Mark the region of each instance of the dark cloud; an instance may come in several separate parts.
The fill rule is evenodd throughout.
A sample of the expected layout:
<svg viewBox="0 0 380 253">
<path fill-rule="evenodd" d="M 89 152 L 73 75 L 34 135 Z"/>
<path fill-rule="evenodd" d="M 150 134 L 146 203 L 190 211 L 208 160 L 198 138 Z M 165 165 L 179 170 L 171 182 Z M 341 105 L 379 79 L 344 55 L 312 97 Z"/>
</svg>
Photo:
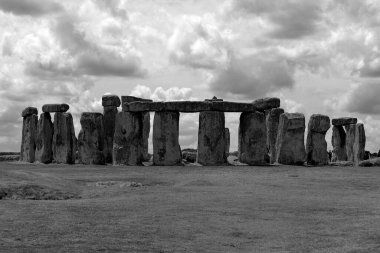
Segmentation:
<svg viewBox="0 0 380 253">
<path fill-rule="evenodd" d="M 376 54 L 372 56 L 371 57 L 364 60 L 364 64 L 359 70 L 360 76 L 363 77 L 380 77 L 380 55 L 378 54 Z"/>
<path fill-rule="evenodd" d="M 42 1 L 38 0 L 0 0 L 0 9 L 6 12 L 10 12 L 16 15 L 42 16 L 47 14 L 60 12 L 64 9 L 61 5 L 56 2 L 46 0 Z"/>
<path fill-rule="evenodd" d="M 317 1 L 306 0 L 286 1 L 272 1 L 250 0 L 233 0 L 230 12 L 233 15 L 240 16 L 241 13 L 262 17 L 274 26 L 272 30 L 268 32 L 268 36 L 277 39 L 295 39 L 314 34 L 318 29 L 318 23 L 321 18 L 321 9 Z"/>
<path fill-rule="evenodd" d="M 227 96 L 234 96 L 240 98 L 251 99 L 263 96 L 269 92 L 276 91 L 280 89 L 293 87 L 294 83 L 294 65 L 289 64 L 287 60 L 280 57 L 266 59 L 256 55 L 240 59 L 232 59 L 228 68 L 218 71 L 210 83 L 210 88 L 216 95 Z"/>
<path fill-rule="evenodd" d="M 357 86 L 348 93 L 347 101 L 344 104 L 344 109 L 348 111 L 353 113 L 374 114 L 380 114 L 380 102 L 379 98 L 380 90 L 380 80 L 369 80 L 371 81 L 366 81 Z"/>
</svg>

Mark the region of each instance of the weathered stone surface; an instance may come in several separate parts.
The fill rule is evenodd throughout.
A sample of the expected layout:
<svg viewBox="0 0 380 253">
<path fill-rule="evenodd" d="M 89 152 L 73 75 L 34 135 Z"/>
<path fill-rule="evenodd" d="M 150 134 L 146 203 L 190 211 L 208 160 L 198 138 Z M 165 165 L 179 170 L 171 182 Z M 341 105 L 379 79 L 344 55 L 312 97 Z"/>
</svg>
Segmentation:
<svg viewBox="0 0 380 253">
<path fill-rule="evenodd" d="M 347 161 L 355 162 L 354 161 L 354 152 L 353 148 L 355 140 L 356 130 L 356 124 L 345 125 L 346 133 L 346 138 L 345 145 L 347 156 Z"/>
<path fill-rule="evenodd" d="M 20 157 L 20 161 L 28 162 L 33 163 L 35 160 L 36 139 L 37 135 L 37 128 L 38 116 L 35 114 L 30 114 L 28 113 L 29 116 L 25 116 L 23 120 L 22 135 L 21 148 Z"/>
<path fill-rule="evenodd" d="M 154 117 L 153 130 L 153 161 L 154 165 L 159 165 L 166 166 L 177 165 L 181 164 L 182 158 L 181 153 L 181 149 L 178 141 L 179 135 L 179 112 L 156 112 Z"/>
<path fill-rule="evenodd" d="M 52 162 L 53 158 L 52 144 L 53 140 L 54 126 L 52 122 L 50 113 L 46 112 L 45 112 L 40 115 L 40 118 L 38 122 L 37 132 L 36 147 L 35 155 L 36 161 L 47 164 Z"/>
<path fill-rule="evenodd" d="M 208 101 L 172 101 L 170 102 L 137 102 L 123 103 L 123 111 L 137 112 L 150 111 L 166 111 L 189 112 L 216 111 L 225 112 L 252 112 L 256 111 L 256 106 L 251 103 L 244 103 L 221 101 L 212 102 Z"/>
<path fill-rule="evenodd" d="M 106 162 L 107 163 L 112 163 L 113 137 L 114 139 L 115 126 L 116 116 L 118 112 L 118 110 L 116 106 L 105 106 L 103 110 L 103 117 L 104 137 L 104 154 Z"/>
<path fill-rule="evenodd" d="M 299 113 L 285 113 L 281 114 L 279 122 L 278 133 L 276 141 L 276 162 L 281 164 L 296 165 L 303 165 L 306 157 L 304 141 L 305 123 L 305 118 L 303 114 Z"/>
<path fill-rule="evenodd" d="M 114 136 L 113 151 L 113 165 L 142 165 L 144 149 L 143 144 L 143 114 L 134 112 L 119 112 L 116 117 L 115 130 Z"/>
<path fill-rule="evenodd" d="M 69 109 L 70 108 L 68 104 L 46 104 L 42 106 L 42 111 L 45 112 L 67 112 Z"/>
<path fill-rule="evenodd" d="M 347 161 L 346 142 L 346 133 L 342 125 L 338 126 L 333 126 L 332 131 L 332 144 L 333 148 L 331 162 L 343 161 Z"/>
<path fill-rule="evenodd" d="M 144 112 L 142 113 L 143 117 L 143 156 L 144 161 L 149 161 L 150 157 L 149 152 L 148 154 L 149 141 L 148 143 L 149 138 L 150 128 L 150 112 Z"/>
<path fill-rule="evenodd" d="M 129 103 L 135 102 L 139 102 L 148 103 L 152 102 L 152 100 L 148 99 L 141 98 L 133 96 L 123 96 L 121 97 L 122 103 L 122 111 L 129 111 Z M 150 110 L 145 110 L 148 111 Z M 144 111 L 143 109 L 142 111 Z"/>
<path fill-rule="evenodd" d="M 267 142 L 266 131 L 266 123 L 265 114 L 262 112 L 255 112 L 251 113 L 242 113 L 240 117 L 238 145 L 239 151 L 239 161 L 246 164 L 251 165 L 262 165 L 266 163 L 265 158 L 267 153 L 266 140 Z"/>
<path fill-rule="evenodd" d="M 329 163 L 329 159 L 327 149 L 327 143 L 325 139 L 325 135 L 327 131 L 330 127 L 330 118 L 327 116 L 319 114 L 313 114 L 310 118 L 308 125 L 308 130 L 306 144 L 306 149 L 307 163 L 313 165 L 326 165 Z"/>
<path fill-rule="evenodd" d="M 182 159 L 186 162 L 191 163 L 195 163 L 197 158 L 197 150 L 193 150 L 185 149 L 186 150 L 182 150 Z"/>
<path fill-rule="evenodd" d="M 119 96 L 115 95 L 103 95 L 102 98 L 102 106 L 105 107 L 110 107 L 110 106 L 114 107 L 118 107 L 122 104 L 121 103 Z"/>
<path fill-rule="evenodd" d="M 267 149 L 269 150 L 270 164 L 271 164 L 275 163 L 276 159 L 276 142 L 278 131 L 279 121 L 280 115 L 284 113 L 284 110 L 281 108 L 274 108 L 267 111 L 266 112 L 266 119 L 267 139 Z"/>
<path fill-rule="evenodd" d="M 262 112 L 266 110 L 270 110 L 271 109 L 280 107 L 280 99 L 275 97 L 269 97 L 267 98 L 263 98 L 255 100 L 252 102 L 254 106 L 255 106 L 258 111 L 262 111 Z"/>
<path fill-rule="evenodd" d="M 357 122 L 357 118 L 345 117 L 341 117 L 343 118 L 338 118 L 332 119 L 332 125 L 337 126 L 345 125 L 356 124 Z"/>
<path fill-rule="evenodd" d="M 376 166 L 376 167 L 380 166 L 380 157 L 375 157 L 377 158 L 373 158 L 371 159 L 365 160 L 358 162 L 358 166 L 363 167 L 371 167 Z"/>
<path fill-rule="evenodd" d="M 105 164 L 104 147 L 104 138 L 103 115 L 100 113 L 83 112 L 80 119 L 81 128 L 80 132 L 78 136 L 78 157 L 79 163 L 86 164 L 92 164 L 103 165 Z"/>
<path fill-rule="evenodd" d="M 229 155 L 230 147 L 230 133 L 228 128 L 225 128 L 225 133 L 224 131 L 225 137 L 225 145 L 226 157 L 230 156 Z"/>
<path fill-rule="evenodd" d="M 26 117 L 32 115 L 38 115 L 38 111 L 37 108 L 33 107 L 29 107 L 25 108 L 22 112 L 22 117 Z"/>
<path fill-rule="evenodd" d="M 227 163 L 227 160 L 225 148 L 225 116 L 223 112 L 206 111 L 199 114 L 198 146 L 197 161 L 199 164 L 206 165 L 223 165 Z"/>
<path fill-rule="evenodd" d="M 361 123 L 357 124 L 356 123 L 355 132 L 355 138 L 353 146 L 354 163 L 357 164 L 361 161 L 364 160 L 365 149 L 366 139 L 364 127 L 365 126 Z"/>
<path fill-rule="evenodd" d="M 61 163 L 74 164 L 75 160 L 77 145 L 77 140 L 75 136 L 75 132 L 74 128 L 72 115 L 69 113 L 56 112 L 54 118 L 54 123 L 53 146 L 53 160 L 57 163 Z"/>
</svg>

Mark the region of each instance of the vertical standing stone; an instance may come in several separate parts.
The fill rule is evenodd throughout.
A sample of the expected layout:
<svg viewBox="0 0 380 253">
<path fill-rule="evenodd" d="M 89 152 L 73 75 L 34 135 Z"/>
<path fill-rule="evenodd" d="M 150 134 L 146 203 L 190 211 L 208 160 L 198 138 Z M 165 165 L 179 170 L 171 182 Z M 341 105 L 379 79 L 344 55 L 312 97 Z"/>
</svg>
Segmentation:
<svg viewBox="0 0 380 253">
<path fill-rule="evenodd" d="M 357 124 L 356 125 L 355 129 L 356 129 L 354 145 L 353 146 L 354 159 L 354 163 L 357 164 L 361 161 L 364 160 L 365 150 L 366 138 L 365 134 L 364 125 L 361 123 Z"/>
<path fill-rule="evenodd" d="M 346 142 L 346 133 L 342 125 L 338 125 L 340 126 L 333 126 L 332 131 L 332 144 L 333 148 L 331 161 L 333 162 L 340 161 L 347 161 Z"/>
<path fill-rule="evenodd" d="M 182 160 L 181 149 L 178 141 L 179 135 L 179 112 L 156 112 L 154 117 L 153 132 L 153 161 L 154 165 L 163 165 L 161 166 L 170 165 L 177 165 L 181 164 Z"/>
<path fill-rule="evenodd" d="M 104 147 L 104 138 L 103 115 L 100 113 L 92 113 L 86 112 L 82 113 L 80 121 L 81 127 L 80 132 L 78 136 L 78 153 L 79 163 L 88 164 L 94 164 L 103 165 L 105 164 Z"/>
<path fill-rule="evenodd" d="M 328 116 L 317 114 L 313 114 L 310 118 L 308 125 L 308 131 L 307 136 L 306 147 L 307 163 L 313 165 L 327 165 L 329 161 L 327 149 L 327 143 L 325 139 L 326 133 L 330 127 L 330 119 Z"/>
<path fill-rule="evenodd" d="M 77 140 L 75 136 L 75 132 L 73 123 L 73 119 L 71 113 L 56 112 L 54 118 L 54 123 L 53 146 L 53 160 L 57 163 L 62 163 L 73 164 L 75 163 Z"/>
<path fill-rule="evenodd" d="M 204 111 L 199 113 L 199 120 L 198 143 L 197 162 L 203 165 L 223 165 L 227 163 L 227 160 L 225 148 L 225 119 L 224 112 L 212 111 Z"/>
<path fill-rule="evenodd" d="M 114 136 L 113 151 L 113 165 L 142 165 L 144 152 L 143 143 L 143 114 L 138 112 L 119 112 L 116 117 L 115 132 Z"/>
<path fill-rule="evenodd" d="M 35 154 L 36 158 L 36 161 L 47 164 L 47 163 L 51 163 L 53 159 L 53 154 L 52 147 L 54 128 L 53 124 L 51 120 L 51 116 L 49 112 L 45 112 L 40 115 L 40 118 L 38 122 L 37 133 L 36 150 Z"/>
<path fill-rule="evenodd" d="M 278 133 L 276 141 L 276 162 L 281 164 L 296 165 L 303 165 L 305 160 L 306 153 L 305 152 L 304 138 L 305 128 L 305 118 L 303 114 L 299 113 L 285 113 L 281 114 L 279 122 Z"/>
<path fill-rule="evenodd" d="M 345 125 L 346 133 L 346 138 L 345 145 L 347 156 L 347 161 L 348 161 L 354 162 L 354 151 L 353 149 L 355 140 L 356 130 L 356 124 L 352 124 L 348 125 Z"/>
<path fill-rule="evenodd" d="M 33 163 L 35 160 L 35 154 L 37 134 L 37 124 L 38 118 L 37 114 L 38 114 L 37 108 L 33 107 L 28 107 L 23 110 L 22 114 L 23 120 L 22 135 L 21 148 L 20 157 L 20 161 L 28 162 Z"/>
<path fill-rule="evenodd" d="M 276 157 L 276 142 L 278 131 L 279 121 L 280 115 L 284 113 L 284 110 L 281 108 L 274 108 L 266 111 L 266 119 L 267 139 L 267 147 L 269 151 L 270 163 L 271 164 L 275 163 Z"/>
<path fill-rule="evenodd" d="M 230 133 L 228 128 L 225 128 L 225 145 L 226 157 L 228 158 L 230 150 Z"/>
<path fill-rule="evenodd" d="M 107 163 L 112 163 L 112 156 L 113 140 L 115 128 L 115 121 L 118 111 L 117 107 L 119 107 L 121 103 L 120 99 L 118 96 L 114 95 L 105 95 L 103 96 L 102 97 L 102 104 L 104 108 L 103 113 L 104 140 L 104 154 L 106 162 Z"/>
<path fill-rule="evenodd" d="M 240 115 L 239 134 L 239 158 L 240 162 L 245 163 L 251 165 L 262 165 L 266 163 L 265 159 L 267 152 L 266 143 L 267 139 L 266 130 L 266 125 L 265 114 L 262 112 L 255 112 L 249 113 L 245 112 Z"/>
</svg>

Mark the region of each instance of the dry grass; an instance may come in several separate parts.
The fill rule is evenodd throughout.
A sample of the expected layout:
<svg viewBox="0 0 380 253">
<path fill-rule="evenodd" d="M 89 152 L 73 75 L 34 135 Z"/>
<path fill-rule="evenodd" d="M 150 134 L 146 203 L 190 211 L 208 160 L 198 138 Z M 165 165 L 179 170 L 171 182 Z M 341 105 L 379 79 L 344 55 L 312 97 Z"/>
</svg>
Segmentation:
<svg viewBox="0 0 380 253">
<path fill-rule="evenodd" d="M 49 189 L 51 194 L 64 192 L 81 198 L 62 200 L 0 200 L 0 252 L 7 252 L 380 252 L 380 169 L 375 167 L 367 168 L 337 167 L 235 167 L 136 167 L 41 165 L 2 162 L 0 166 L 0 187 L 8 189 L 21 189 L 26 186 L 38 186 L 34 191 Z"/>
</svg>

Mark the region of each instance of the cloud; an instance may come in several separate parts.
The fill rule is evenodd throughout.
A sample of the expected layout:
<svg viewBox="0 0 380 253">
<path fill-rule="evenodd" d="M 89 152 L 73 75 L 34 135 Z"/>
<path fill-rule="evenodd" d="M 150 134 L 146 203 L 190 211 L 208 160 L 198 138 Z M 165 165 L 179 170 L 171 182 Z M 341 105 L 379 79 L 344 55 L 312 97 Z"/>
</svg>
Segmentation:
<svg viewBox="0 0 380 253">
<path fill-rule="evenodd" d="M 15 15 L 23 15 L 36 16 L 40 16 L 48 14 L 61 12 L 63 11 L 63 7 L 55 1 L 51 1 L 47 0 L 46 1 L 34 0 L 0 0 L 0 9 L 6 12 L 9 12 Z"/>
<path fill-rule="evenodd" d="M 270 92 L 277 91 L 284 88 L 292 88 L 294 84 L 294 67 L 286 59 L 279 56 L 269 57 L 262 55 L 253 55 L 239 59 L 233 58 L 230 64 L 226 69 L 222 69 L 216 72 L 210 81 L 210 90 L 217 95 L 224 96 L 233 96 L 238 98 L 249 99 L 260 97 Z"/>
<path fill-rule="evenodd" d="M 380 102 L 379 98 L 380 90 L 380 80 L 363 80 L 361 83 L 357 84 L 352 88 L 345 95 L 347 98 L 343 101 L 342 108 L 352 113 L 371 114 L 375 115 L 380 113 Z"/>
<path fill-rule="evenodd" d="M 157 87 L 153 92 L 151 88 L 143 85 L 138 85 L 132 90 L 131 95 L 134 96 L 144 98 L 151 99 L 155 101 L 172 101 L 195 100 L 195 99 L 191 97 L 192 93 L 192 89 L 190 88 L 184 88 L 172 87 L 166 90 L 161 87 Z"/>
<path fill-rule="evenodd" d="M 212 17 L 205 17 L 201 18 L 197 17 L 185 16 L 177 26 L 169 39 L 168 44 L 169 57 L 173 62 L 194 68 L 212 69 L 226 64 L 230 58 L 230 52 L 227 40 L 218 27 Z"/>
</svg>

